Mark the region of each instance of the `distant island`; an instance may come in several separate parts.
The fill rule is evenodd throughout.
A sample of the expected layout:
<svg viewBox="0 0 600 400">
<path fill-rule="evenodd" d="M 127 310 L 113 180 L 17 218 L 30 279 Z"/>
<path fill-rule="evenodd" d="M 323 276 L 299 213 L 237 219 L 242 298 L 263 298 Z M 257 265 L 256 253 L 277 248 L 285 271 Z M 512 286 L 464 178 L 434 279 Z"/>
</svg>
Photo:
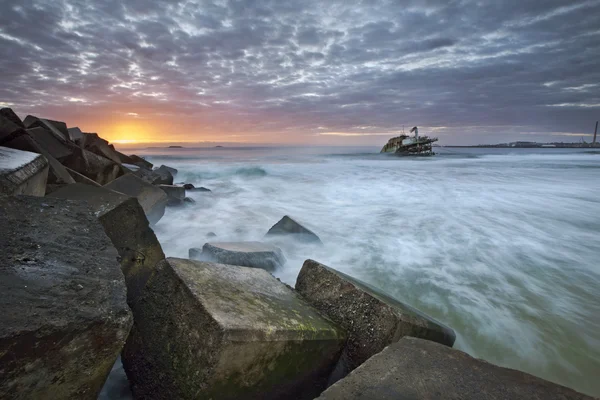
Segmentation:
<svg viewBox="0 0 600 400">
<path fill-rule="evenodd" d="M 168 148 L 183 148 L 183 146 L 179 146 L 176 145 L 172 146 L 168 146 Z"/>
<path fill-rule="evenodd" d="M 222 148 L 225 146 L 218 145 L 216 146 L 214 147 L 216 148 Z"/>
</svg>

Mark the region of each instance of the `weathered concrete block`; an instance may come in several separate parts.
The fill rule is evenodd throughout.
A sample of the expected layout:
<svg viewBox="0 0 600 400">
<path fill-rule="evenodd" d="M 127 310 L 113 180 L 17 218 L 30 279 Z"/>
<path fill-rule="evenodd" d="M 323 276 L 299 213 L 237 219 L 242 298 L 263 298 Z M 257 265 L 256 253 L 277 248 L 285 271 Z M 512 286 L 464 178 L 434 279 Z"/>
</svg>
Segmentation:
<svg viewBox="0 0 600 400">
<path fill-rule="evenodd" d="M 70 135 L 67 128 L 66 124 L 64 122 L 41 118 L 36 117 L 31 115 L 28 115 L 23 122 L 26 128 L 42 127 L 52 133 L 55 137 L 61 141 L 65 142 L 70 140 Z"/>
<path fill-rule="evenodd" d="M 321 244 L 322 243 L 319 237 L 313 232 L 286 215 L 270 229 L 267 233 L 267 235 L 288 235 L 293 237 L 301 241 Z"/>
<path fill-rule="evenodd" d="M 455 334 L 453 330 L 432 318 L 361 281 L 312 260 L 306 260 L 297 278 L 296 289 L 306 300 L 323 314 L 348 331 L 349 335 L 348 341 L 333 380 L 341 378 L 388 345 L 406 336 L 418 337 L 438 342 L 451 347 L 455 340 Z"/>
<path fill-rule="evenodd" d="M 78 127 L 74 127 L 72 128 L 68 128 L 67 130 L 72 141 L 76 142 L 82 139 L 83 137 L 83 132 Z"/>
<path fill-rule="evenodd" d="M 43 155 L 48 162 L 49 166 L 48 178 L 47 183 L 51 185 L 60 185 L 76 183 L 64 166 L 56 159 L 31 136 L 28 132 L 24 132 L 24 133 L 5 143 L 4 146 L 19 150 L 28 151 Z M 32 130 L 41 129 L 43 128 L 35 128 Z"/>
<path fill-rule="evenodd" d="M 57 136 L 46 129 L 39 126 L 38 127 L 28 128 L 27 133 L 47 152 L 54 158 L 61 161 L 70 156 L 73 152 L 66 142 L 61 141 Z"/>
<path fill-rule="evenodd" d="M 160 172 L 164 171 L 169 172 L 172 177 L 175 177 L 179 171 L 176 169 L 168 166 L 162 165 L 158 168 L 154 170 Z"/>
<path fill-rule="evenodd" d="M 163 184 L 168 185 L 173 185 L 173 177 L 169 172 L 164 170 L 160 172 L 157 170 L 148 170 L 142 167 L 141 166 L 138 170 L 131 172 L 135 175 L 147 182 L 154 185 L 159 185 Z"/>
<path fill-rule="evenodd" d="M 152 170 L 153 166 L 153 164 L 141 157 L 136 155 L 130 155 L 129 158 L 131 159 L 132 163 L 146 169 L 151 170 Z"/>
<path fill-rule="evenodd" d="M 269 244 L 258 242 L 217 242 L 204 244 L 202 250 L 194 248 L 189 250 L 189 258 L 198 260 L 214 262 L 225 264 L 264 269 L 268 271 L 272 271 L 284 265 L 286 260 L 280 248 Z"/>
<path fill-rule="evenodd" d="M 592 398 L 567 388 L 519 371 L 500 367 L 472 357 L 467 354 L 430 341 L 407 337 L 391 345 L 370 359 L 344 379 L 338 382 L 325 391 L 318 399 L 323 400 L 370 400 L 374 399 L 389 400 L 405 399 L 476 400 L 526 400 L 583 400 Z"/>
<path fill-rule="evenodd" d="M 25 126 L 21 120 L 11 108 L 4 108 L 0 109 L 0 116 L 10 121 L 14 124 L 21 128 L 25 129 Z"/>
<path fill-rule="evenodd" d="M 121 164 L 121 160 L 119 156 L 109 145 L 108 141 L 101 138 L 95 133 L 83 133 L 83 136 L 80 142 L 81 147 L 97 155 L 101 156 L 110 160 L 118 164 Z"/>
<path fill-rule="evenodd" d="M 62 188 L 49 195 L 53 197 L 87 202 L 103 226 L 106 234 L 119 253 L 121 266 L 127 285 L 127 296 L 129 304 L 133 304 L 139 296 L 147 281 L 151 276 L 157 263 L 165 258 L 162 248 L 149 224 L 144 212 L 137 199 L 111 190 L 104 187 L 96 187 L 80 183 L 76 183 Z"/>
<path fill-rule="evenodd" d="M 126 287 L 117 259 L 118 255 L 93 213 L 84 203 L 55 199 L 24 196 L 12 197 L 0 197 L 0 294 L 0 399 L 96 399 L 101 388 L 129 332 L 132 322 L 131 313 L 126 303 Z"/>
<path fill-rule="evenodd" d="M 312 399 L 323 390 L 327 377 L 338 357 L 344 341 L 344 334 L 314 310 L 295 292 L 263 270 L 172 258 L 168 258 L 158 264 L 156 273 L 148 283 L 142 297 L 134 306 L 135 323 L 122 355 L 123 363 L 136 398 L 171 399 Z"/>
<path fill-rule="evenodd" d="M 0 194 L 16 195 L 20 194 L 24 194 L 36 196 L 44 196 L 48 174 L 48 161 L 42 156 L 38 154 L 30 152 L 12 149 L 4 147 L 0 147 Z"/>
<path fill-rule="evenodd" d="M 171 185 L 159 185 L 160 188 L 167 194 L 168 198 L 168 205 L 175 206 L 173 205 L 178 205 L 182 204 L 185 198 L 186 192 L 185 188 L 181 186 Z"/>
<path fill-rule="evenodd" d="M 104 185 L 112 181 L 121 175 L 121 169 L 119 164 L 117 164 L 110 160 L 73 145 L 71 148 L 72 150 L 72 154 L 62 161 L 63 165 L 93 180 L 102 185 Z"/>
<path fill-rule="evenodd" d="M 102 185 L 75 171 L 65 167 L 65 168 L 75 182 L 98 187 L 102 187 Z"/>
<path fill-rule="evenodd" d="M 158 187 L 144 181 L 140 178 L 132 174 L 126 174 L 106 185 L 106 188 L 137 198 L 145 213 L 150 224 L 154 225 L 161 219 L 164 214 L 166 205 L 168 201 L 168 197 L 164 191 Z"/>
</svg>

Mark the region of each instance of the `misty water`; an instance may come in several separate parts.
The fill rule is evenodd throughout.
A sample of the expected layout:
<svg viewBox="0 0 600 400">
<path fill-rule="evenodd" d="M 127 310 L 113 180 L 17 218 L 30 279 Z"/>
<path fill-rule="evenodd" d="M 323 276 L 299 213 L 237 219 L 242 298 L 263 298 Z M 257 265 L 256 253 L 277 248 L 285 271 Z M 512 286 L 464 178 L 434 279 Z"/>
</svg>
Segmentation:
<svg viewBox="0 0 600 400">
<path fill-rule="evenodd" d="M 262 240 L 268 229 L 284 215 L 290 215 L 317 233 L 324 243 L 323 247 L 302 246 L 287 242 L 282 244 L 288 263 L 274 274 L 292 287 L 304 260 L 309 257 L 374 285 L 452 327 L 458 333 L 455 347 L 496 364 L 522 370 L 592 395 L 600 394 L 600 152 L 582 150 L 536 149 L 439 149 L 437 157 L 412 159 L 378 154 L 378 148 L 322 148 L 157 149 L 136 150 L 156 165 L 164 164 L 180 169 L 175 181 L 208 187 L 213 193 L 187 192 L 197 203 L 182 209 L 169 208 L 155 229 L 167 256 L 187 257 L 189 247 L 202 247 L 209 231 L 218 234 L 218 241 Z"/>
</svg>

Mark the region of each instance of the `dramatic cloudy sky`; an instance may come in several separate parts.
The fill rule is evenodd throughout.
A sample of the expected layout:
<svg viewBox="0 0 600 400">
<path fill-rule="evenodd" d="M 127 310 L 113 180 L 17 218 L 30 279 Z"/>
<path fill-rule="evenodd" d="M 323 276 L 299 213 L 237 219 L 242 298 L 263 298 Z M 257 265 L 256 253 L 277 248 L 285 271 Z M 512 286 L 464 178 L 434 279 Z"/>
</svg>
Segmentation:
<svg viewBox="0 0 600 400">
<path fill-rule="evenodd" d="M 575 141 L 589 138 L 600 112 L 600 1 L 528 0 L 485 1 L 419 0 L 197 0 L 179 1 L 109 0 L 0 0 L 0 105 L 13 107 L 22 117 L 30 113 L 60 120 L 115 140 L 201 141 L 336 144 L 380 144 L 404 127 L 420 126 L 422 132 L 438 135 L 444 144 L 487 143 L 521 140 Z"/>
</svg>

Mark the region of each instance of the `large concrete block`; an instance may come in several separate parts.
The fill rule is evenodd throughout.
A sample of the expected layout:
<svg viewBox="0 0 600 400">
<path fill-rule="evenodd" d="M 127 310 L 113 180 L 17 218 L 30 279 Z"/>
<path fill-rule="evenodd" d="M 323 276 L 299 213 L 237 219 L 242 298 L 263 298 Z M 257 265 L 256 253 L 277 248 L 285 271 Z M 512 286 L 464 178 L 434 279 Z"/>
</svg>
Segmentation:
<svg viewBox="0 0 600 400">
<path fill-rule="evenodd" d="M 61 162 L 72 154 L 72 150 L 67 143 L 57 138 L 57 136 L 46 129 L 38 126 L 38 127 L 27 128 L 27 133 L 46 151 L 53 157 Z"/>
<path fill-rule="evenodd" d="M 98 187 L 102 187 L 102 185 L 75 171 L 65 167 L 67 171 L 71 176 L 75 182 L 84 184 Z"/>
<path fill-rule="evenodd" d="M 68 132 L 70 137 L 72 141 L 76 142 L 83 138 L 83 132 L 78 127 L 74 127 L 72 128 L 68 128 Z"/>
<path fill-rule="evenodd" d="M 106 188 L 137 198 L 145 213 L 151 225 L 155 224 L 161 219 L 164 214 L 166 205 L 168 201 L 168 197 L 164 191 L 158 187 L 144 181 L 140 178 L 132 174 L 126 174 L 104 186 Z"/>
<path fill-rule="evenodd" d="M 24 133 L 5 143 L 4 146 L 25 151 L 28 151 L 43 155 L 47 160 L 49 164 L 48 184 L 57 185 L 71 184 L 75 182 L 64 166 L 56 159 L 28 133 Z M 43 128 L 35 128 L 32 130 L 41 129 Z"/>
<path fill-rule="evenodd" d="M 6 119 L 7 119 L 19 127 L 24 129 L 26 127 L 25 126 L 21 120 L 11 108 L 3 108 L 1 109 L 0 110 L 0 116 Z"/>
<path fill-rule="evenodd" d="M 132 173 L 145 181 L 154 185 L 162 185 L 160 184 L 169 185 L 173 185 L 173 177 L 171 173 L 165 169 L 148 170 L 142 167 Z"/>
<path fill-rule="evenodd" d="M 118 164 L 121 164 L 121 159 L 117 153 L 110 147 L 108 141 L 101 138 L 95 133 L 84 133 L 82 138 L 80 144 L 83 148 L 95 154 L 106 158 Z"/>
<path fill-rule="evenodd" d="M 48 174 L 48 161 L 41 155 L 35 153 L 13 149 L 5 147 L 0 147 L 0 194 L 16 195 L 21 194 L 37 196 L 44 196 Z"/>
<path fill-rule="evenodd" d="M 296 289 L 306 300 L 323 314 L 347 330 L 349 334 L 348 341 L 333 380 L 339 379 L 390 344 L 406 336 L 418 337 L 438 342 L 451 347 L 455 340 L 455 334 L 453 330 L 410 306 L 363 282 L 312 260 L 306 260 L 297 278 Z"/>
<path fill-rule="evenodd" d="M 87 202 L 104 227 L 105 232 L 119 253 L 120 261 L 127 285 L 128 303 L 132 304 L 139 296 L 146 282 L 152 274 L 157 263 L 165 257 L 159 242 L 149 224 L 144 212 L 137 199 L 111 190 L 104 187 L 97 187 L 78 183 L 61 188 L 48 196 Z"/>
<path fill-rule="evenodd" d="M 72 154 L 62 161 L 63 165 L 77 172 L 102 185 L 104 185 L 112 181 L 121 175 L 121 170 L 120 165 L 110 160 L 73 145 L 71 146 Z"/>
<path fill-rule="evenodd" d="M 267 232 L 267 236 L 288 236 L 303 242 L 314 243 L 322 243 L 319 237 L 313 232 L 303 226 L 293 219 L 286 215 Z"/>
<path fill-rule="evenodd" d="M 4 143 L 14 138 L 15 137 L 24 133 L 24 129 L 21 125 L 16 123 L 8 113 L 4 113 L 9 115 L 0 114 L 0 145 L 4 145 Z"/>
<path fill-rule="evenodd" d="M 567 388 L 519 371 L 500 367 L 472 357 L 467 354 L 430 341 L 407 337 L 389 346 L 363 364 L 344 379 L 338 382 L 325 391 L 318 399 L 323 400 L 374 400 L 396 400 L 400 399 L 421 400 L 437 399 L 444 400 L 568 400 L 583 400 L 592 398 Z"/>
<path fill-rule="evenodd" d="M 28 115 L 23 122 L 26 128 L 42 127 L 50 132 L 58 139 L 64 142 L 70 141 L 70 135 L 67 128 L 66 124 L 64 122 L 41 118 L 36 117 L 31 115 Z"/>
<path fill-rule="evenodd" d="M 168 205 L 173 206 L 182 204 L 185 198 L 186 193 L 186 189 L 182 186 L 170 185 L 159 185 L 160 188 L 167 194 L 168 198 Z"/>
<path fill-rule="evenodd" d="M 338 357 L 344 341 L 344 333 L 322 317 L 292 290 L 264 270 L 170 258 L 158 264 L 157 272 L 148 283 L 141 299 L 134 305 L 135 324 L 122 354 L 123 362 L 136 398 L 171 399 L 312 399 L 324 389 L 327 377 Z"/>
<path fill-rule="evenodd" d="M 225 264 L 264 269 L 271 272 L 285 264 L 286 259 L 280 248 L 266 243 L 258 242 L 218 242 L 213 243 L 205 243 L 202 249 L 193 248 L 189 250 L 189 258 L 198 260 L 214 262 Z"/>
<path fill-rule="evenodd" d="M 118 254 L 88 206 L 83 203 L 58 199 L 23 196 L 13 197 L 0 197 L 0 323 L 0 398 L 25 400 L 34 399 L 96 399 L 101 388 L 129 332 L 132 322 L 132 316 L 126 302 L 126 286 L 117 258 Z"/>
<path fill-rule="evenodd" d="M 153 166 L 154 165 L 142 157 L 135 155 L 130 155 L 129 157 L 131 161 L 131 163 L 137 165 L 142 168 L 149 169 L 147 170 L 152 170 Z"/>
</svg>

